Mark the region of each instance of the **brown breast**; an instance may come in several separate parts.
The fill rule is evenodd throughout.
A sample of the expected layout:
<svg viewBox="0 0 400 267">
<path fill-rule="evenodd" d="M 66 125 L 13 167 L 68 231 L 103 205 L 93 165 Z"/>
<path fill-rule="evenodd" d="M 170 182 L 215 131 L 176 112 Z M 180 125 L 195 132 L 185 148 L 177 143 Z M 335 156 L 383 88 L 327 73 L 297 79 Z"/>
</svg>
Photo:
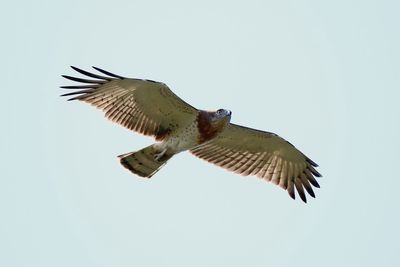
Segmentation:
<svg viewBox="0 0 400 267">
<path fill-rule="evenodd" d="M 213 119 L 215 115 L 215 112 L 201 111 L 200 110 L 197 116 L 197 126 L 199 134 L 198 139 L 198 143 L 200 144 L 210 140 L 218 135 L 218 133 L 222 132 L 228 121 L 228 120 L 224 119 L 214 120 Z"/>
</svg>

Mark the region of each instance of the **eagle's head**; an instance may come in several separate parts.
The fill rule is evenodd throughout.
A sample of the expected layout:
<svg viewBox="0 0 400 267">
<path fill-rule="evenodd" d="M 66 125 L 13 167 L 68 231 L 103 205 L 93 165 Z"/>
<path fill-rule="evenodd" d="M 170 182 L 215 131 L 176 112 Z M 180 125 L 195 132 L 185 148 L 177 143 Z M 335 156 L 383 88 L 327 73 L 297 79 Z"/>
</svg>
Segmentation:
<svg viewBox="0 0 400 267">
<path fill-rule="evenodd" d="M 225 127 L 229 124 L 231 117 L 232 112 L 228 110 L 224 109 L 219 109 L 216 111 L 199 111 L 197 118 L 197 125 L 199 133 L 199 144 L 209 140 L 213 138 L 223 131 Z"/>
<path fill-rule="evenodd" d="M 227 120 L 228 122 L 230 121 L 232 112 L 229 110 L 223 109 L 219 109 L 215 112 L 214 117 L 214 118 L 218 120 L 223 119 Z"/>
<path fill-rule="evenodd" d="M 212 123 L 216 123 L 220 125 L 221 128 L 223 124 L 224 126 L 231 121 L 231 119 L 232 111 L 225 109 L 221 108 L 214 112 L 212 112 L 211 121 Z"/>
</svg>

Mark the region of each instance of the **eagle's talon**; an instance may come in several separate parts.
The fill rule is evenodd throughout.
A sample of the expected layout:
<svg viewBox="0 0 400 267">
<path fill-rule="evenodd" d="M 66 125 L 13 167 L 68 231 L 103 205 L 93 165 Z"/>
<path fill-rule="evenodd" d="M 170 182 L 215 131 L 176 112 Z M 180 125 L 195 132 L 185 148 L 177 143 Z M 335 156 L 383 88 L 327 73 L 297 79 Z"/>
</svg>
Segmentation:
<svg viewBox="0 0 400 267">
<path fill-rule="evenodd" d="M 65 86 L 61 88 L 77 90 L 61 95 L 73 97 L 67 100 L 79 100 L 89 103 L 106 112 L 106 117 L 134 131 L 154 137 L 159 142 L 140 150 L 119 156 L 122 165 L 133 173 L 143 177 L 151 177 L 171 159 L 175 154 L 188 150 L 193 154 L 198 157 L 228 170 L 245 175 L 255 175 L 266 180 L 271 181 L 287 190 L 290 196 L 294 199 L 296 190 L 302 200 L 306 202 L 305 192 L 315 197 L 311 186 L 320 187 L 315 178 L 322 176 L 314 169 L 319 166 L 284 139 L 273 133 L 246 127 L 230 123 L 232 112 L 225 109 L 219 109 L 215 111 L 207 111 L 197 109 L 185 102 L 173 93 L 166 84 L 147 80 L 126 78 L 95 67 L 100 74 L 92 73 L 72 66 L 75 71 L 91 79 L 63 75 L 64 78 L 84 84 Z"/>
<path fill-rule="evenodd" d="M 167 150 L 168 149 L 165 149 L 159 153 L 155 154 L 154 156 L 154 160 L 158 162 L 160 162 L 161 159 L 165 154 Z"/>
</svg>

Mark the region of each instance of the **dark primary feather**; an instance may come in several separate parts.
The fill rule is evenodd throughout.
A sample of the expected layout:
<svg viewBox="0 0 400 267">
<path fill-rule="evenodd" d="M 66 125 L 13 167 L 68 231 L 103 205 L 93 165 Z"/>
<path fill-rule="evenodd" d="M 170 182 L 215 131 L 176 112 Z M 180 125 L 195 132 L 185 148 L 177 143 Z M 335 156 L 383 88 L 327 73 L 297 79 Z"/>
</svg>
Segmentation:
<svg viewBox="0 0 400 267">
<path fill-rule="evenodd" d="M 67 101 L 74 100 L 84 101 L 104 111 L 107 118 L 129 129 L 146 135 L 153 136 L 159 141 L 166 137 L 173 131 L 179 127 L 180 123 L 185 125 L 195 119 L 197 113 L 197 109 L 188 104 L 177 96 L 163 83 L 143 79 L 127 78 L 112 73 L 96 67 L 92 67 L 102 75 L 92 73 L 73 66 L 71 66 L 72 69 L 85 76 L 91 79 L 81 78 L 65 75 L 61 76 L 67 79 L 82 83 L 76 85 L 60 86 L 64 89 L 72 90 L 61 96 L 74 96 Z"/>
<path fill-rule="evenodd" d="M 70 76 L 66 75 L 62 75 L 62 77 L 63 77 L 70 80 L 78 82 L 87 83 L 96 84 L 100 84 L 98 83 L 102 84 L 105 82 L 101 80 L 92 80 L 80 78 Z"/>
<path fill-rule="evenodd" d="M 319 167 L 318 164 L 311 160 L 310 158 L 306 157 L 306 161 L 311 164 L 311 165 L 315 167 Z"/>
<path fill-rule="evenodd" d="M 153 135 L 159 141 L 173 131 L 171 120 L 178 122 L 182 120 L 191 121 L 199 111 L 174 95 L 166 85 L 151 80 L 129 79 L 109 72 L 96 67 L 92 67 L 106 76 L 96 74 L 71 66 L 77 72 L 93 79 L 79 78 L 66 75 L 62 75 L 64 78 L 85 84 L 62 86 L 60 87 L 73 90 L 61 96 L 74 96 L 70 100 L 81 100 L 91 104 L 101 109 L 105 112 L 106 117 L 130 129 L 146 135 Z M 275 139 L 280 145 L 280 149 L 292 150 L 296 148 L 285 140 L 273 133 L 258 130 L 230 123 L 231 134 L 226 136 L 221 135 L 213 141 L 204 145 L 195 148 L 191 150 L 194 155 L 234 172 L 244 175 L 255 175 L 261 178 L 274 183 L 287 190 L 291 198 L 295 199 L 295 191 L 301 199 L 306 202 L 306 191 L 311 197 L 315 197 L 312 187 L 320 187 L 315 177 L 321 177 L 320 173 L 315 169 L 318 165 L 299 151 L 297 155 L 302 157 L 302 161 L 286 159 L 276 155 L 273 151 L 269 151 L 267 146 L 265 150 L 256 148 L 264 142 L 268 143 Z M 172 114 L 179 117 L 163 117 L 165 113 L 155 114 L 153 105 L 147 105 L 148 93 L 164 104 L 163 108 L 167 109 L 166 114 Z M 139 100 L 129 88 L 136 90 L 142 90 L 141 96 L 146 92 L 141 106 L 137 101 Z M 170 105 L 172 101 L 186 111 L 175 114 L 175 107 Z M 251 147 L 241 147 L 245 143 Z M 140 85 L 135 89 L 135 83 Z M 250 135 L 240 135 L 245 132 Z"/>
<path fill-rule="evenodd" d="M 86 89 L 88 90 L 84 90 L 72 92 L 64 94 L 60 95 L 63 96 L 79 95 L 93 92 L 94 89 Z M 76 99 L 74 98 L 76 97 L 69 99 L 68 100 L 68 101 Z"/>
<path fill-rule="evenodd" d="M 73 66 L 71 66 L 71 68 L 80 73 L 87 76 L 94 78 L 103 80 L 110 81 L 112 78 L 99 75 L 92 73 L 89 72 L 78 68 Z"/>
<path fill-rule="evenodd" d="M 104 70 L 97 67 L 92 66 L 92 68 L 93 68 L 98 71 L 109 76 L 120 79 L 125 79 L 125 77 L 114 74 L 110 72 Z"/>
<path fill-rule="evenodd" d="M 111 77 L 109 77 L 89 72 L 81 69 L 74 66 L 70 66 L 72 69 L 86 76 L 97 79 L 95 80 L 87 79 L 75 77 L 67 75 L 63 75 L 61 76 L 65 78 L 73 81 L 90 84 L 91 85 L 80 85 L 64 86 L 60 86 L 60 88 L 67 89 L 85 89 L 96 88 L 107 82 L 111 81 L 117 78 L 118 79 L 125 79 L 127 78 L 112 73 L 96 67 L 92 67 L 96 70 L 100 72 L 109 76 Z"/>
<path fill-rule="evenodd" d="M 94 85 L 82 85 L 78 86 L 60 86 L 60 88 L 65 89 L 84 89 L 93 88 L 96 86 Z"/>
<path fill-rule="evenodd" d="M 322 175 L 316 170 L 315 169 L 315 168 L 310 165 L 308 167 L 311 172 L 312 173 L 317 177 L 322 177 Z"/>
<path fill-rule="evenodd" d="M 216 165 L 245 176 L 250 175 L 254 175 L 265 180 L 272 182 L 277 185 L 286 190 L 291 198 L 295 199 L 297 190 L 298 196 L 305 202 L 307 202 L 306 193 L 315 198 L 313 187 L 320 188 L 315 178 L 322 175 L 314 169 L 318 165 L 307 157 L 287 141 L 272 133 L 249 128 L 234 124 L 230 124 L 220 135 L 208 143 L 197 147 L 191 150 L 194 155 Z"/>
<path fill-rule="evenodd" d="M 67 75 L 61 75 L 65 78 L 74 81 L 88 84 L 90 85 L 80 85 L 64 86 L 60 86 L 60 88 L 67 89 L 84 89 L 60 95 L 65 96 L 78 95 L 78 96 L 68 99 L 68 101 L 79 99 L 80 95 L 91 93 L 95 89 L 107 82 L 114 80 L 116 78 L 120 79 L 124 79 L 124 77 L 110 73 L 99 68 L 93 67 L 95 69 L 107 75 L 112 77 L 108 77 L 92 73 L 73 66 L 71 66 L 72 69 L 86 76 L 97 79 L 93 80 L 75 77 Z"/>
</svg>

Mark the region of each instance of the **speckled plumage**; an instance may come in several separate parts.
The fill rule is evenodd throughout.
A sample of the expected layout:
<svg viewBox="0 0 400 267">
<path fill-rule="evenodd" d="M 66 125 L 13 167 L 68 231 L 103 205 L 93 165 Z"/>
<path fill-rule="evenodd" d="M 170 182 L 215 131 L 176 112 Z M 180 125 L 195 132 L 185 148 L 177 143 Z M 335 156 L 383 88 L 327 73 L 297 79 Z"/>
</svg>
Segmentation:
<svg viewBox="0 0 400 267">
<path fill-rule="evenodd" d="M 62 86 L 63 89 L 78 89 L 62 96 L 74 96 L 68 100 L 78 100 L 86 102 L 104 111 L 107 118 L 124 126 L 131 130 L 154 137 L 158 142 L 138 151 L 124 154 L 119 156 L 122 165 L 133 173 L 143 177 L 151 177 L 176 154 L 188 150 L 196 156 L 223 168 L 244 175 L 254 175 L 278 185 L 287 191 L 294 200 L 296 191 L 303 201 L 306 202 L 305 190 L 310 196 L 315 197 L 312 187 L 320 187 L 314 177 L 321 176 L 316 170 L 317 165 L 287 141 L 275 134 L 245 127 L 230 123 L 231 112 L 223 109 L 212 111 L 199 110 L 188 104 L 178 97 L 163 83 L 147 80 L 127 78 L 93 67 L 103 75 L 96 74 L 72 67 L 76 71 L 95 80 L 66 76 L 62 76 L 73 81 L 84 83 L 85 85 Z"/>
</svg>

